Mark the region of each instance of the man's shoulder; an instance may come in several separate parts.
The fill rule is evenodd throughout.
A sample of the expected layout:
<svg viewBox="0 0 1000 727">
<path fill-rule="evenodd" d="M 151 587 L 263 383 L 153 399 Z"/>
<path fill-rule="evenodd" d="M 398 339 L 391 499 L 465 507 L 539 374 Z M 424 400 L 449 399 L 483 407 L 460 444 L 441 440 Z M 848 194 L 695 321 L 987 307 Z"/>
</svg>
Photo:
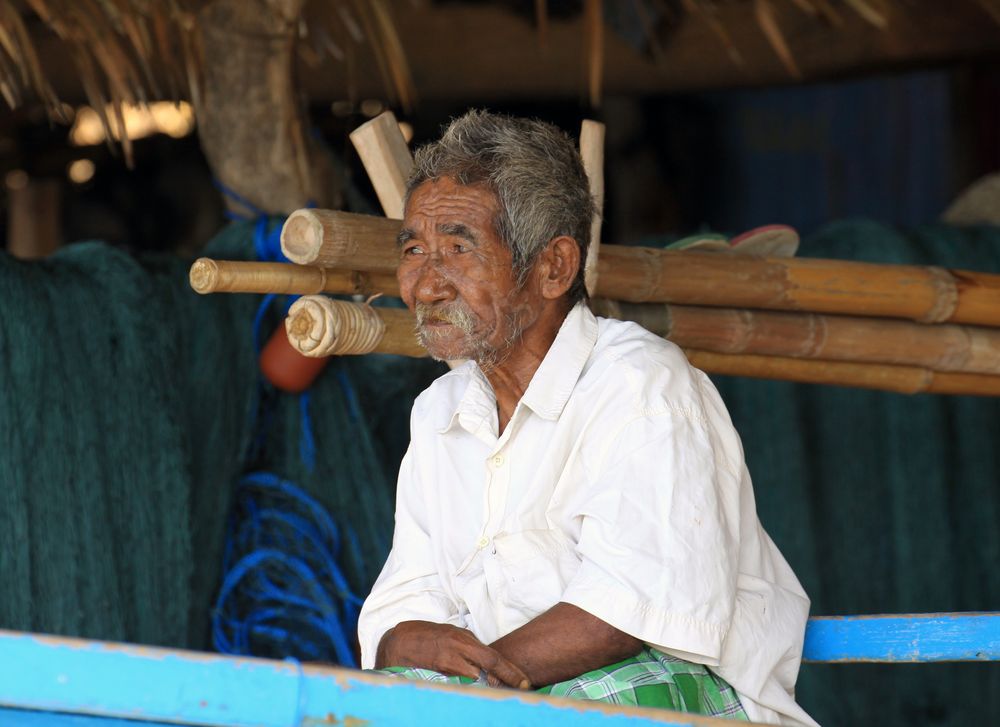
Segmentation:
<svg viewBox="0 0 1000 727">
<path fill-rule="evenodd" d="M 704 375 L 689 364 L 682 350 L 674 344 L 633 322 L 598 317 L 598 337 L 591 356 L 581 377 L 581 384 L 597 384 L 621 390 L 622 394 L 631 394 L 642 400 L 669 398 L 687 398 L 693 390 L 700 389 Z"/>
<path fill-rule="evenodd" d="M 440 376 L 418 395 L 412 408 L 411 416 L 414 421 L 422 421 L 441 428 L 446 427 L 475 376 L 475 365 L 470 361 L 466 361 Z"/>
</svg>

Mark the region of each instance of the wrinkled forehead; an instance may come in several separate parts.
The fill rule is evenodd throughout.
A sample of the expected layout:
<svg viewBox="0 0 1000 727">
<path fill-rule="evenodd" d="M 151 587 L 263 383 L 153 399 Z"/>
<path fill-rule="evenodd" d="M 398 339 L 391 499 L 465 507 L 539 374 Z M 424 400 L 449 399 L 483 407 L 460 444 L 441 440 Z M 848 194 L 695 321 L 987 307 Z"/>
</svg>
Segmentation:
<svg viewBox="0 0 1000 727">
<path fill-rule="evenodd" d="M 456 222 L 484 227 L 489 226 L 495 233 L 498 212 L 500 207 L 497 195 L 488 185 L 482 183 L 462 184 L 450 177 L 440 177 L 425 181 L 414 187 L 407 197 L 404 209 L 404 226 L 409 226 L 423 222 Z"/>
<path fill-rule="evenodd" d="M 442 175 L 425 179 L 407 189 L 404 202 L 407 206 L 415 197 L 424 198 L 433 193 L 449 196 L 468 194 L 488 201 L 496 207 L 499 203 L 498 195 L 494 187 L 484 180 L 468 181 L 452 175 Z"/>
</svg>

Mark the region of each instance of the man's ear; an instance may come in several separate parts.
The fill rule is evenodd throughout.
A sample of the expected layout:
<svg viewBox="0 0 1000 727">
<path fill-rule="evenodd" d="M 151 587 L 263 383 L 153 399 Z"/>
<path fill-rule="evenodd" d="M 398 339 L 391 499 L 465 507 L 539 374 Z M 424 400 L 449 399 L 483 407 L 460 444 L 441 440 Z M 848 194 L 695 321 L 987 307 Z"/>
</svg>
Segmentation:
<svg viewBox="0 0 1000 727">
<path fill-rule="evenodd" d="M 578 275 L 581 259 L 579 245 L 573 237 L 563 235 L 550 240 L 545 250 L 540 254 L 537 267 L 539 277 L 540 291 L 545 299 L 554 300 L 563 296 L 570 288 Z"/>
</svg>

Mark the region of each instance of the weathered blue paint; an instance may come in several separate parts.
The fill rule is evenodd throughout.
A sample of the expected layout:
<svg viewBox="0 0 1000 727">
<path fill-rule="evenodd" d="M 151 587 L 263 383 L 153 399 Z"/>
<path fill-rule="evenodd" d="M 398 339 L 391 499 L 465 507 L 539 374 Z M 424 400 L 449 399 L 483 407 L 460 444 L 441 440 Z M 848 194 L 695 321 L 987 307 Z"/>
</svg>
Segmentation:
<svg viewBox="0 0 1000 727">
<path fill-rule="evenodd" d="M 124 720 L 141 720 L 149 727 L 170 724 L 242 727 L 396 726 L 453 723 L 505 726 L 639 727 L 649 724 L 700 727 L 731 724 L 723 721 L 663 711 L 613 707 L 550 698 L 517 692 L 415 683 L 355 671 L 278 662 L 0 631 L 0 726 L 8 727 L 124 727 Z M 812 618 L 807 629 L 804 656 L 809 661 L 840 661 L 922 662 L 968 660 L 1000 660 L 1000 613 L 964 613 Z"/>
<path fill-rule="evenodd" d="M 246 727 L 395 726 L 457 723 L 501 727 L 520 725 L 527 727 L 640 727 L 653 724 L 680 727 L 724 727 L 731 722 L 658 710 L 613 707 L 504 690 L 441 686 L 409 682 L 350 670 L 304 666 L 282 662 L 85 641 L 0 631 L 0 707 L 42 710 L 103 717 L 219 727 Z"/>
<path fill-rule="evenodd" d="M 134 727 L 178 727 L 165 723 L 143 722 L 138 724 L 114 718 L 77 715 L 62 713 L 29 711 L 8 709 L 0 707 L 0 726 L 5 727 L 129 727 L 130 723 Z"/>
<path fill-rule="evenodd" d="M 811 619 L 807 627 L 803 659 L 816 662 L 930 662 L 953 661 L 1000 661 L 1000 612 L 958 613 L 825 617 Z"/>
</svg>

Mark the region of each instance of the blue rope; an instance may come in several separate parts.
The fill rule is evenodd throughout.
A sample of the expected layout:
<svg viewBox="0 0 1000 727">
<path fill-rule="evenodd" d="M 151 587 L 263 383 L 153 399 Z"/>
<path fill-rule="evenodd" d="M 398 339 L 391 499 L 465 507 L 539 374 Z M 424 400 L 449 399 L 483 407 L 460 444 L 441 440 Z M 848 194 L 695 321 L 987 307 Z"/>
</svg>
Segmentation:
<svg viewBox="0 0 1000 727">
<path fill-rule="evenodd" d="M 213 178 L 213 184 L 224 196 L 229 198 L 245 208 L 250 212 L 250 215 L 243 215 L 226 210 L 225 215 L 229 220 L 244 220 L 256 217 L 266 217 L 267 213 L 255 205 L 246 198 L 224 184 L 216 178 Z"/>
<path fill-rule="evenodd" d="M 356 666 L 351 644 L 362 602 L 352 591 L 339 565 L 341 538 L 339 529 L 322 505 L 288 481 L 270 473 L 256 472 L 241 478 L 224 548 L 223 579 L 213 612 L 212 629 L 214 647 L 222 653 L 275 656 L 334 661 L 347 666 Z M 257 261 L 290 262 L 280 248 L 282 221 L 273 217 L 218 180 L 212 180 L 221 193 L 245 209 L 248 214 L 226 211 L 228 220 L 254 220 L 253 243 Z M 316 448 L 309 411 L 310 398 L 307 391 L 299 397 L 301 424 L 300 456 L 308 472 L 315 469 Z M 274 402 L 267 397 L 266 383 L 261 380 L 260 406 L 247 459 L 254 458 L 263 450 Z M 254 316 L 252 329 L 255 352 L 259 355 L 263 347 L 262 326 L 277 296 L 270 294 L 263 297 Z M 348 554 L 359 573 L 363 571 L 356 534 L 347 527 Z M 357 403 L 349 382 L 342 378 L 353 420 L 358 420 Z M 285 296 L 284 315 L 297 297 Z"/>
<path fill-rule="evenodd" d="M 280 240 L 283 221 L 273 224 L 268 216 L 265 215 L 257 218 L 254 231 L 254 241 L 256 256 L 259 261 L 274 262 L 292 262 L 284 254 L 281 248 Z"/>
<path fill-rule="evenodd" d="M 351 645 L 362 600 L 353 593 L 339 563 L 342 536 L 332 517 L 319 502 L 289 482 L 271 473 L 257 472 L 242 477 L 237 493 L 238 516 L 232 520 L 225 549 L 224 578 L 213 610 L 212 629 L 214 647 L 222 653 L 245 655 L 273 655 L 334 661 L 349 667 L 357 665 Z M 359 553 L 354 532 L 347 527 L 348 555 L 358 564 Z"/>
<path fill-rule="evenodd" d="M 310 394 L 306 391 L 299 395 L 301 430 L 301 434 L 299 446 L 300 458 L 307 469 L 310 473 L 315 470 L 316 456 L 316 450 L 315 441 L 312 429 L 312 424 L 309 412 Z"/>
</svg>

